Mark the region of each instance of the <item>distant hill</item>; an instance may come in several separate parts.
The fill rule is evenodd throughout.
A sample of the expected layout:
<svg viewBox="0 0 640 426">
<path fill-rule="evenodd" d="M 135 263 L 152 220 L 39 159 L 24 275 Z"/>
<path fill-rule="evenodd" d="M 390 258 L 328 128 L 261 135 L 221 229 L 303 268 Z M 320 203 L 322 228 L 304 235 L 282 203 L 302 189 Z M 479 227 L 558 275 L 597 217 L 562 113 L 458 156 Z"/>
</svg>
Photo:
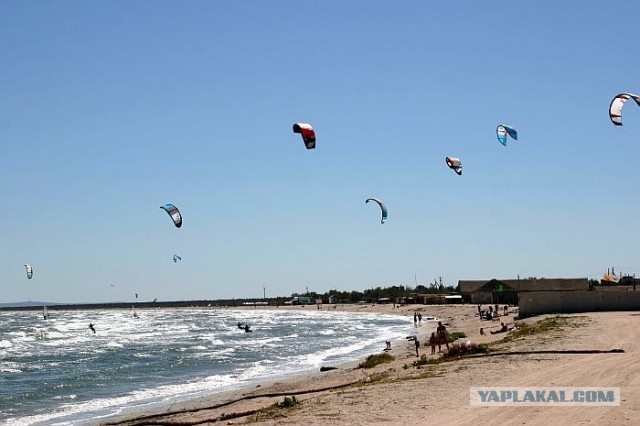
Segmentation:
<svg viewBox="0 0 640 426">
<path fill-rule="evenodd" d="M 5 308 L 18 308 L 37 307 L 41 307 L 45 305 L 50 306 L 56 305 L 57 303 L 50 302 L 32 301 L 27 301 L 25 302 L 18 302 L 4 303 L 0 303 L 0 309 Z"/>
</svg>

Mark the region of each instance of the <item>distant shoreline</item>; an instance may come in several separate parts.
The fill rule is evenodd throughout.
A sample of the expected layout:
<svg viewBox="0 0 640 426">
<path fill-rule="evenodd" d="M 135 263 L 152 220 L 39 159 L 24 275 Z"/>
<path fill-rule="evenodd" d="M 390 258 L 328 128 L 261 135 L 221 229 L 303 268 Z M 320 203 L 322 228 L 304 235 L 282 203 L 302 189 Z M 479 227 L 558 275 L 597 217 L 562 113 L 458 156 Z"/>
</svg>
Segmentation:
<svg viewBox="0 0 640 426">
<path fill-rule="evenodd" d="M 130 308 L 133 304 L 137 308 L 218 308 L 251 309 L 318 309 L 316 304 L 300 305 L 292 305 L 278 304 L 273 300 L 266 303 L 249 301 L 242 299 L 231 300 L 226 299 L 222 300 L 196 300 L 174 301 L 149 301 L 145 302 L 139 301 L 98 303 L 76 303 L 72 304 L 51 302 L 18 302 L 14 303 L 0 304 L 0 311 L 27 311 L 40 310 L 45 305 L 52 310 L 80 310 L 103 309 L 121 309 Z M 352 303 L 327 304 L 320 304 L 321 309 L 325 310 L 332 309 L 335 305 L 338 310 L 347 308 L 351 310 L 355 307 L 359 310 L 363 310 L 369 307 L 378 306 L 389 306 L 390 309 L 393 304 L 381 304 L 371 303 L 363 305 Z M 403 306 L 418 309 L 422 307 L 431 305 L 416 304 Z"/>
<path fill-rule="evenodd" d="M 47 302 L 21 302 L 0 304 L 0 311 L 20 311 L 39 310 L 45 305 L 52 309 L 66 310 L 99 309 L 116 309 L 129 308 L 133 305 L 140 308 L 162 308 L 167 307 L 178 308 L 182 307 L 186 308 L 199 307 L 239 308 L 270 307 L 275 308 L 275 305 L 243 305 L 247 300 L 197 300 L 175 301 L 140 301 L 118 302 L 94 303 L 75 303 L 71 304 L 67 303 Z"/>
</svg>

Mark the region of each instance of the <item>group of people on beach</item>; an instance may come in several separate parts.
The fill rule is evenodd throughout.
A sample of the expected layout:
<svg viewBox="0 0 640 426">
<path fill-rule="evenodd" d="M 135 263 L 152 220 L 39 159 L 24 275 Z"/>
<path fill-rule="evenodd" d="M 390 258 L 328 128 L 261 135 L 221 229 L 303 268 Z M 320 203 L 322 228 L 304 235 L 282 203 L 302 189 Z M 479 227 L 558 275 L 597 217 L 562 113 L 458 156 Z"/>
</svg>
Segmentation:
<svg viewBox="0 0 640 426">
<path fill-rule="evenodd" d="M 493 305 L 489 305 L 488 310 L 482 309 L 482 305 L 478 303 L 477 307 L 478 311 L 478 315 L 481 321 L 484 320 L 495 320 L 500 317 L 499 308 L 498 304 Z M 508 305 L 503 305 L 503 314 L 504 316 L 508 315 Z"/>
<path fill-rule="evenodd" d="M 431 348 L 431 355 L 435 355 L 437 353 L 435 352 L 436 344 L 438 347 L 438 353 L 442 352 L 441 351 L 441 347 L 443 344 L 446 345 L 447 351 L 449 351 L 448 333 L 445 326 L 443 325 L 441 321 L 438 321 L 438 326 L 435 332 L 432 332 L 428 342 Z M 416 357 L 419 357 L 419 352 L 420 342 L 417 335 L 414 338 L 415 343 Z"/>
<path fill-rule="evenodd" d="M 420 326 L 422 321 L 422 314 L 419 312 L 414 312 L 414 325 L 416 326 Z"/>
</svg>

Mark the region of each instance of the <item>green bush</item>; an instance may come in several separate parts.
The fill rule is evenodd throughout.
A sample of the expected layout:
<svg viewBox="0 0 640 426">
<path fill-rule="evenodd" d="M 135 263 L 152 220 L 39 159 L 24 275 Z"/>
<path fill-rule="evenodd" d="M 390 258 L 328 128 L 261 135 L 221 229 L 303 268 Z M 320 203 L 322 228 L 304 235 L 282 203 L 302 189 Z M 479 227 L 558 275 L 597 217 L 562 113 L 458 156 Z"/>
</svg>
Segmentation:
<svg viewBox="0 0 640 426">
<path fill-rule="evenodd" d="M 482 344 L 470 343 L 469 345 L 456 343 L 453 343 L 450 347 L 447 353 L 443 355 L 444 358 L 448 358 L 459 357 L 472 354 L 481 353 L 485 353 L 489 352 L 489 348 L 486 344 Z"/>
<path fill-rule="evenodd" d="M 518 322 L 514 323 L 516 329 L 512 331 L 499 342 L 507 342 L 524 336 L 547 332 L 561 329 L 569 325 L 569 319 L 575 321 L 575 318 L 559 316 L 552 317 L 543 319 L 532 325 L 522 322 Z"/>
<path fill-rule="evenodd" d="M 365 361 L 359 364 L 358 368 L 371 368 L 377 365 L 393 361 L 394 357 L 386 352 L 381 354 L 373 354 L 368 356 Z"/>
</svg>

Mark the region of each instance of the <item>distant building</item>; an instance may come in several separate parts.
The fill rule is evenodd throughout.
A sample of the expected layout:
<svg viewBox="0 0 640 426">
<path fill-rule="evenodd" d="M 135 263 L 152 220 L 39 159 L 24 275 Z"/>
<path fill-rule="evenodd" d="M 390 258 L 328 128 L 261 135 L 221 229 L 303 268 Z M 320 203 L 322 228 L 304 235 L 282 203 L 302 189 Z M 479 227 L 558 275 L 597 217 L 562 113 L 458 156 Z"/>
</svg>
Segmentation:
<svg viewBox="0 0 640 426">
<path fill-rule="evenodd" d="M 316 300 L 314 298 L 303 296 L 296 296 L 287 304 L 298 305 L 309 305 L 316 304 Z"/>
<path fill-rule="evenodd" d="M 441 293 L 427 293 L 423 294 L 417 294 L 415 298 L 411 299 L 411 303 L 430 305 L 445 304 L 459 303 L 463 303 L 462 296 L 457 294 Z"/>
<path fill-rule="evenodd" d="M 545 278 L 507 279 L 499 280 L 494 278 L 490 280 L 461 280 L 458 282 L 459 290 L 464 301 L 475 304 L 494 304 L 492 303 L 517 305 L 521 293 L 547 291 L 585 291 L 589 290 L 589 283 L 587 278 Z"/>
<path fill-rule="evenodd" d="M 592 290 L 599 291 L 637 291 L 640 287 L 640 280 L 634 276 L 625 275 L 621 277 L 615 281 L 602 279 L 599 285 L 594 286 Z"/>
<path fill-rule="evenodd" d="M 448 295 L 444 296 L 445 303 L 450 304 L 459 304 L 463 303 L 463 299 L 461 295 Z"/>
<path fill-rule="evenodd" d="M 633 287 L 633 291 L 637 291 L 635 289 L 640 287 L 640 279 L 635 277 L 635 275 L 632 276 L 626 275 L 622 277 L 621 277 L 618 283 L 620 285 L 627 286 L 631 286 Z"/>
<path fill-rule="evenodd" d="M 329 304 L 337 304 L 338 302 L 338 297 L 335 295 L 330 295 L 328 301 Z"/>
<path fill-rule="evenodd" d="M 446 302 L 445 298 L 446 294 L 427 293 L 425 294 L 419 294 L 416 298 L 416 303 L 424 304 L 428 305 L 441 304 L 445 304 Z"/>
</svg>

